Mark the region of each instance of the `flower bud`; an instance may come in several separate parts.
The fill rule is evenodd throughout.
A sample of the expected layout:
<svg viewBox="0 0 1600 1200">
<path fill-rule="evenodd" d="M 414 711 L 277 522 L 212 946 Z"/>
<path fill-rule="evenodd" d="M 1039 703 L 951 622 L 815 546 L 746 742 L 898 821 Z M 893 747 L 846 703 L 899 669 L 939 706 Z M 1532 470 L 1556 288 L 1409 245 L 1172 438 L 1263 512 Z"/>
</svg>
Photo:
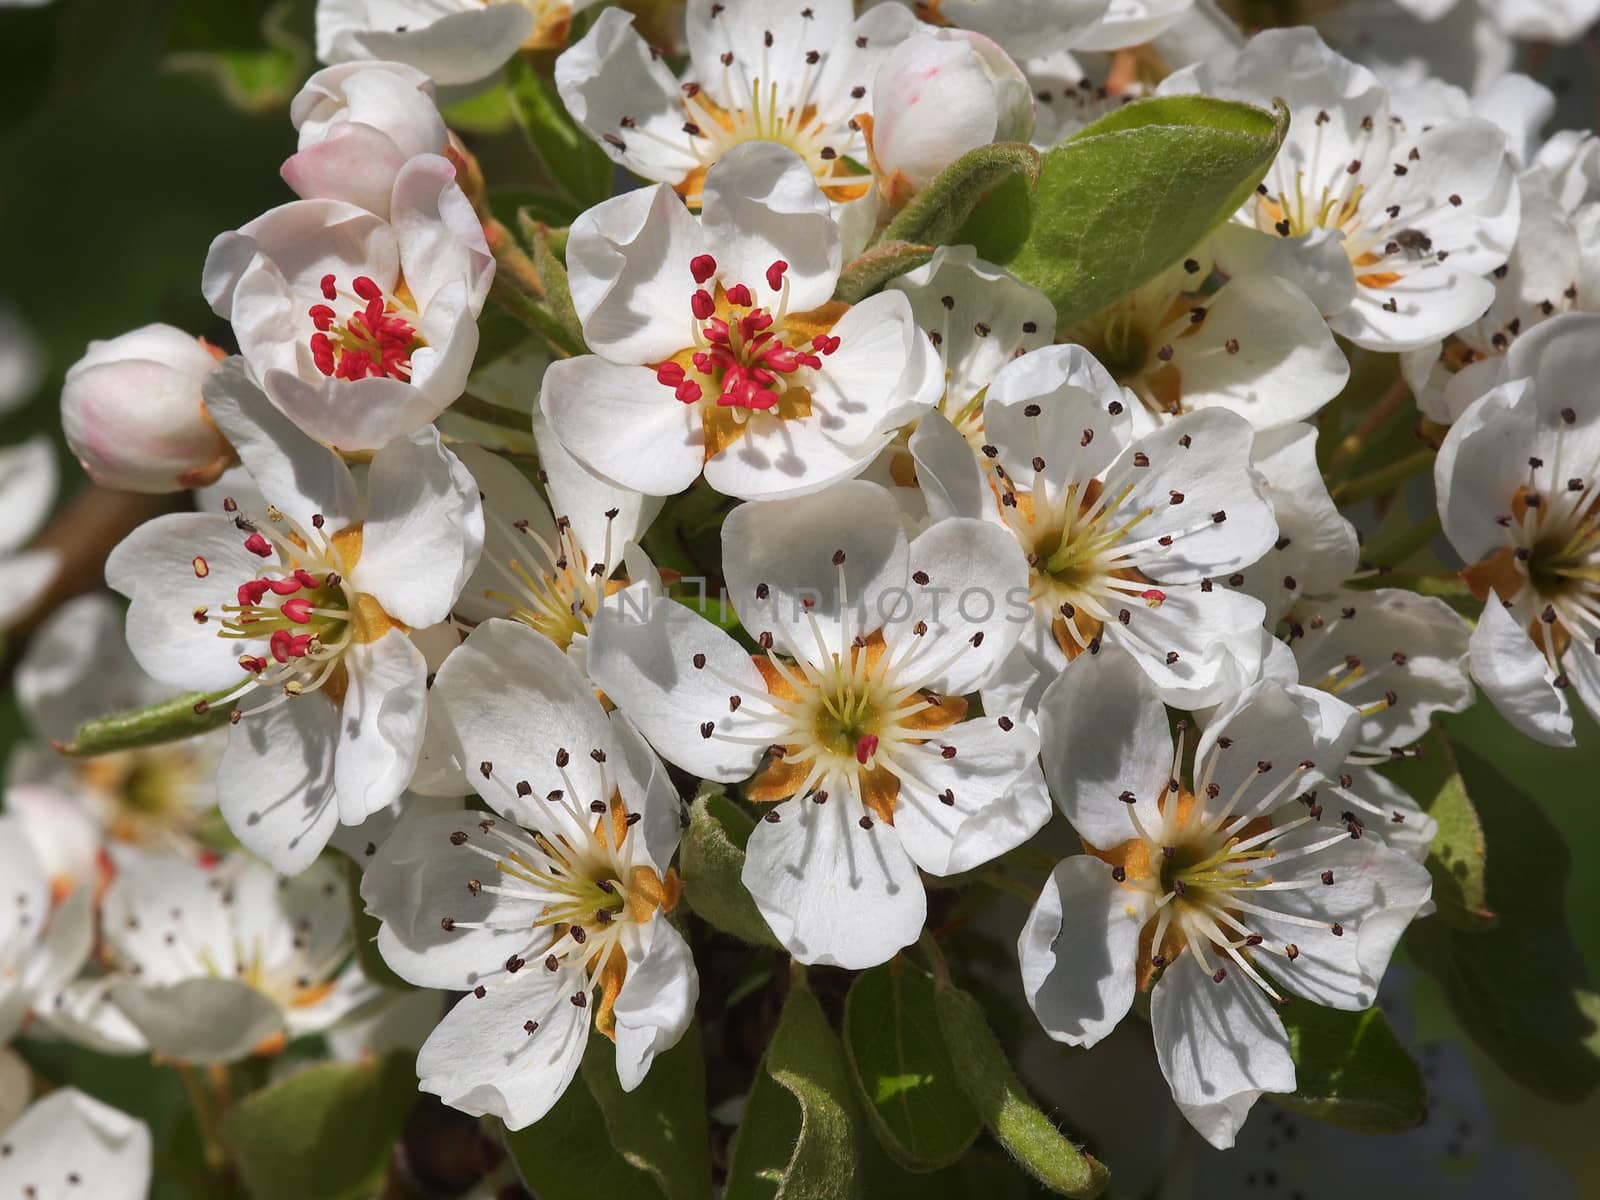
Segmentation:
<svg viewBox="0 0 1600 1200">
<path fill-rule="evenodd" d="M 85 355 L 68 370 L 62 393 L 62 421 L 67 441 L 90 477 L 103 486 L 159 494 L 213 481 L 232 458 L 231 448 L 210 420 L 201 399 L 202 378 L 217 364 L 218 354 L 205 343 L 171 326 L 155 323 L 110 340 L 91 342 Z"/>
<path fill-rule="evenodd" d="M 282 164 L 281 177 L 303 198 L 342 199 L 387 218 L 395 178 L 406 161 L 419 154 L 444 154 L 450 142 L 448 131 L 435 103 L 433 84 L 427 75 L 405 64 L 384 62 L 353 62 L 325 68 L 309 78 L 291 105 L 291 119 L 299 132 L 298 151 Z"/>
<path fill-rule="evenodd" d="M 963 154 L 993 142 L 1027 140 L 1034 124 L 1034 99 L 1022 71 L 992 39 L 965 30 L 941 27 L 907 39 L 888 54 L 880 66 L 873 86 L 872 153 L 882 186 L 892 206 L 900 206 Z"/>
</svg>

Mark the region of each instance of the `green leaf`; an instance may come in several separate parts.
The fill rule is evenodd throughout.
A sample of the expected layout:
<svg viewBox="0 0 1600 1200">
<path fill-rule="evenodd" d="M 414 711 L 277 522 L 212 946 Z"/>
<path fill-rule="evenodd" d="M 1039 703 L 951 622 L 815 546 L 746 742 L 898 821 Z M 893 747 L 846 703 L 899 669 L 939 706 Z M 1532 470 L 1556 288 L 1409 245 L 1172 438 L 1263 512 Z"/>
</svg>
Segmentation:
<svg viewBox="0 0 1600 1200">
<path fill-rule="evenodd" d="M 1014 274 L 1043 292 L 1056 306 L 1060 328 L 1071 326 L 1151 279 L 1189 250 L 1242 204 L 1270 166 L 1288 128 L 1288 112 L 1280 105 L 1275 115 L 1248 105 L 1201 96 L 1155 97 L 1127 104 L 1046 153 L 1027 214 L 1027 229 L 1015 251 L 998 260 Z"/>
<path fill-rule="evenodd" d="M 989 1027 L 980 1004 L 970 995 L 941 978 L 936 986 L 936 1012 L 948 1051 L 961 1083 L 996 1140 L 1032 1176 L 1057 1194 L 1083 1198 L 1099 1196 L 1110 1178 L 1106 1167 L 1063 1136 L 1027 1093 Z"/>
<path fill-rule="evenodd" d="M 240 1101 L 225 1118 L 222 1133 L 251 1200 L 352 1200 L 370 1194 L 382 1176 L 417 1095 L 413 1055 L 399 1051 L 380 1060 L 357 1063 L 328 1063 L 311 1066 Z"/>
<path fill-rule="evenodd" d="M 1489 929 L 1461 929 L 1437 920 L 1420 921 L 1409 930 L 1405 943 L 1415 961 L 1440 983 L 1457 1018 L 1476 1043 L 1512 1078 L 1540 1096 L 1574 1104 L 1591 1094 L 1600 1080 L 1600 999 L 1570 927 L 1564 906 L 1571 859 L 1565 842 L 1537 805 L 1489 764 L 1459 742 L 1451 742 L 1463 780 L 1476 805 L 1487 847 L 1485 900 L 1497 918 Z"/>
<path fill-rule="evenodd" d="M 524 1130 L 505 1133 L 505 1145 L 528 1189 L 542 1200 L 593 1200 L 597 1197 L 626 1197 L 641 1200 L 662 1200 L 662 1194 L 650 1175 L 632 1165 L 615 1149 L 609 1137 L 598 1136 L 606 1126 L 605 1115 L 590 1089 L 575 1079 L 547 1114 Z M 585 1053 L 585 1068 L 592 1071 L 588 1060 L 614 1056 L 613 1043 L 599 1034 L 591 1034 Z"/>
<path fill-rule="evenodd" d="M 699 796 L 690 809 L 690 821 L 680 844 L 680 869 L 684 882 L 683 899 L 697 915 L 718 930 L 754 944 L 776 948 L 780 946 L 741 881 L 747 843 L 755 821 L 719 791 Z"/>
<path fill-rule="evenodd" d="M 515 124 L 515 115 L 512 108 L 509 90 L 503 80 L 446 106 L 441 112 L 449 128 L 457 132 L 482 135 L 503 133 L 512 129 Z"/>
<path fill-rule="evenodd" d="M 1425 863 L 1433 878 L 1433 898 L 1438 908 L 1436 919 L 1460 928 L 1483 928 L 1495 918 L 1487 899 L 1486 852 L 1483 828 L 1460 773 L 1448 738 L 1436 728 L 1421 742 L 1422 758 L 1410 758 L 1382 768 L 1382 772 L 1407 791 L 1439 824 Z"/>
<path fill-rule="evenodd" d="M 361 868 L 355 861 L 340 855 L 346 871 L 347 894 L 351 917 L 351 929 L 355 955 L 364 975 L 372 982 L 386 988 L 410 989 L 411 985 L 395 974 L 379 952 L 377 939 L 381 922 L 367 912 L 360 893 L 362 877 Z"/>
<path fill-rule="evenodd" d="M 878 243 L 844 266 L 836 286 L 835 299 L 854 304 L 874 292 L 889 280 L 927 263 L 932 257 L 935 247 L 917 243 L 885 241 Z"/>
<path fill-rule="evenodd" d="M 623 1092 L 616 1074 L 614 1053 L 586 1054 L 582 1068 L 583 1077 L 603 1115 L 612 1145 L 627 1163 L 650 1176 L 667 1200 L 708 1200 L 713 1195 L 705 1103 L 705 1075 L 699 1023 L 695 1021 L 676 1046 L 655 1058 L 644 1081 L 632 1092 Z"/>
<path fill-rule="evenodd" d="M 1382 1012 L 1374 1007 L 1361 1012 L 1344 1012 L 1297 1000 L 1284 1007 L 1279 1014 L 1289 1034 L 1298 1084 L 1294 1094 L 1272 1097 L 1278 1103 L 1312 1117 L 1364 1132 L 1389 1133 L 1417 1127 L 1427 1116 L 1427 1097 L 1420 1070 L 1393 1032 Z"/>
<path fill-rule="evenodd" d="M 1012 178 L 1021 178 L 1030 191 L 1039 178 L 1041 154 L 1027 143 L 994 143 L 969 152 L 945 169 L 892 220 L 883 234 L 883 241 L 943 245 L 953 241 L 977 205 L 998 186 Z"/>
<path fill-rule="evenodd" d="M 581 322 L 573 304 L 567 271 L 564 263 L 553 248 L 549 231 L 541 221 L 528 218 L 525 209 L 518 214 L 519 223 L 532 250 L 532 257 L 545 290 L 544 303 L 574 345 L 587 350 Z"/>
<path fill-rule="evenodd" d="M 956 1162 L 973 1142 L 984 1125 L 959 1082 L 939 1025 L 933 979 L 901 957 L 857 976 L 844 1004 L 843 1036 L 852 1071 L 872 1127 L 888 1154 L 908 1169 L 927 1171 Z"/>
<path fill-rule="evenodd" d="M 191 693 L 158 704 L 101 717 L 81 725 L 70 743 L 55 745 L 59 752 L 74 756 L 91 756 L 140 747 L 161 744 L 194 736 L 228 723 L 231 706 L 214 703 L 230 694 L 233 688 L 211 693 Z"/>
<path fill-rule="evenodd" d="M 864 1196 L 862 1166 L 865 1152 L 870 1149 L 842 1045 L 797 968 L 792 987 L 751 1091 L 744 1118 L 733 1141 L 724 1200 L 855 1200 Z"/>
<path fill-rule="evenodd" d="M 507 68 L 507 84 L 512 110 L 530 145 L 551 177 L 584 209 L 610 197 L 615 169 L 608 155 L 573 122 L 562 103 L 530 63 L 520 57 L 512 59 Z"/>
</svg>

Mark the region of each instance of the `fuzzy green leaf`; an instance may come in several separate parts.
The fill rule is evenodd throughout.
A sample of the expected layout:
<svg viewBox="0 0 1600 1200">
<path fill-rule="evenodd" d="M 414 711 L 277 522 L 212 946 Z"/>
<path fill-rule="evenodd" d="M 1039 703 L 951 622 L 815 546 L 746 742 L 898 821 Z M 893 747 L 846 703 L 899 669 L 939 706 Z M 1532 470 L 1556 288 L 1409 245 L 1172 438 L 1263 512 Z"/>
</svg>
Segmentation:
<svg viewBox="0 0 1600 1200">
<path fill-rule="evenodd" d="M 541 1119 L 522 1130 L 505 1134 L 505 1145 L 529 1191 L 543 1200 L 592 1200 L 598 1196 L 630 1197 L 640 1200 L 665 1200 L 662 1192 L 650 1174 L 629 1163 L 602 1132 L 608 1128 L 605 1114 L 589 1087 L 575 1078 L 554 1106 Z M 584 1055 L 585 1074 L 614 1068 L 614 1048 L 607 1038 L 591 1033 Z"/>
<path fill-rule="evenodd" d="M 1416 962 L 1437 979 L 1466 1032 L 1506 1073 L 1535 1094 L 1573 1104 L 1590 1095 L 1600 1082 L 1600 998 L 1567 919 L 1565 901 L 1571 858 L 1564 840 L 1535 803 L 1463 744 L 1451 742 L 1466 788 L 1474 799 L 1487 846 L 1485 895 L 1496 919 L 1489 929 L 1461 929 L 1437 920 L 1420 921 L 1409 930 L 1405 944 Z"/>
<path fill-rule="evenodd" d="M 1435 729 L 1421 742 L 1422 758 L 1409 758 L 1383 768 L 1383 772 L 1408 792 L 1439 823 L 1426 862 L 1433 879 L 1433 898 L 1438 908 L 1437 919 L 1461 928 L 1483 928 L 1495 919 L 1487 899 L 1486 850 L 1482 825 L 1462 778 L 1447 736 Z"/>
<path fill-rule="evenodd" d="M 855 303 L 873 293 L 889 280 L 927 263 L 932 257 L 935 247 L 926 244 L 895 241 L 881 241 L 844 266 L 836 286 L 835 298 L 846 303 Z"/>
<path fill-rule="evenodd" d="M 1029 1174 L 1054 1192 L 1070 1197 L 1087 1198 L 1100 1195 L 1110 1178 L 1106 1167 L 1063 1136 L 1027 1093 L 988 1024 L 981 1007 L 971 995 L 941 979 L 936 990 L 936 1011 L 948 1051 L 962 1085 L 995 1138 Z"/>
<path fill-rule="evenodd" d="M 1045 153 L 1021 238 L 1010 232 L 1006 240 L 1021 243 L 998 260 L 1014 274 L 1043 292 L 1056 306 L 1060 328 L 1071 326 L 1146 282 L 1183 255 L 1240 206 L 1267 171 L 1288 129 L 1288 112 L 1280 106 L 1275 114 L 1243 104 L 1198 95 L 1135 100 Z"/>
<path fill-rule="evenodd" d="M 549 230 L 544 223 L 519 211 L 519 224 L 531 248 L 534 262 L 545 291 L 544 304 L 565 332 L 571 343 L 582 351 L 587 351 L 581 323 L 572 299 L 567 271 L 564 263 L 553 248 Z"/>
<path fill-rule="evenodd" d="M 842 1046 L 801 974 L 797 974 L 749 1098 L 745 1115 L 733 1142 L 724 1200 L 859 1200 L 864 1196 L 863 1163 L 870 1146 Z"/>
<path fill-rule="evenodd" d="M 229 1113 L 221 1128 L 229 1153 L 253 1200 L 351 1200 L 371 1194 L 381 1179 L 417 1094 L 412 1054 L 399 1051 L 380 1060 L 357 1063 L 325 1063 L 311 1066 L 243 1099 Z"/>
<path fill-rule="evenodd" d="M 850 988 L 845 1005 L 843 1035 L 853 1075 L 874 1132 L 892 1158 L 909 1169 L 927 1171 L 955 1162 L 968 1149 L 984 1125 L 963 1089 L 946 1048 L 935 1005 L 935 989 L 932 977 L 900 958 L 859 975 Z"/>
<path fill-rule="evenodd" d="M 1279 1013 L 1289 1034 L 1298 1085 L 1294 1094 L 1274 1097 L 1277 1102 L 1310 1116 L 1363 1132 L 1388 1133 L 1417 1127 L 1427 1115 L 1427 1096 L 1419 1068 L 1391 1030 L 1381 1011 L 1373 1008 L 1360 1012 L 1337 1011 L 1302 1001 L 1292 1001 Z"/>
<path fill-rule="evenodd" d="M 709 1200 L 713 1192 L 706 1117 L 705 1077 L 699 1024 L 694 1022 L 676 1046 L 655 1058 L 644 1081 L 633 1092 L 623 1092 L 616 1073 L 614 1053 L 587 1054 L 582 1065 L 583 1077 L 604 1118 L 611 1144 L 627 1163 L 650 1176 L 667 1200 Z"/>
<path fill-rule="evenodd" d="M 680 868 L 684 883 L 684 900 L 692 910 L 714 928 L 753 944 L 777 948 L 780 944 L 765 922 L 741 880 L 747 842 L 755 822 L 733 802 L 719 792 L 711 792 L 696 799 L 690 811 L 690 823 L 680 843 Z"/>
<path fill-rule="evenodd" d="M 216 703 L 231 693 L 231 689 L 213 693 L 191 693 L 154 705 L 97 718 L 81 725 L 70 743 L 56 745 L 57 751 L 69 755 L 83 757 L 166 743 L 198 735 L 228 723 L 231 705 Z"/>
<path fill-rule="evenodd" d="M 507 68 L 507 86 L 513 113 L 528 142 L 552 178 L 584 209 L 610 197 L 615 169 L 608 155 L 574 124 L 564 106 L 549 85 L 525 59 L 513 58 Z"/>
<path fill-rule="evenodd" d="M 883 241 L 940 245 L 952 242 L 978 204 L 1002 184 L 1011 179 L 1021 179 L 1029 190 L 1038 180 L 1042 155 L 1027 143 L 994 143 L 969 152 L 945 169 L 896 216 L 883 233 Z"/>
</svg>

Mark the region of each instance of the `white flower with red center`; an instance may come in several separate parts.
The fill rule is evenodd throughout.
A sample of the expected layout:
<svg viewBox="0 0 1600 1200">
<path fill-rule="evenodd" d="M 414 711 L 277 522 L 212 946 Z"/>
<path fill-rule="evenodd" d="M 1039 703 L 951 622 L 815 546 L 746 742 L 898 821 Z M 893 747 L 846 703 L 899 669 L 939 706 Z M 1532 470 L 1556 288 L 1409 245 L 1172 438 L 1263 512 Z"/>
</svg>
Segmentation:
<svg viewBox="0 0 1600 1200">
<path fill-rule="evenodd" d="M 1390 109 L 1388 90 L 1370 71 L 1332 52 L 1310 28 L 1265 31 L 1230 58 L 1179 71 L 1160 84 L 1161 95 L 1197 92 L 1268 106 L 1281 97 L 1292 113 L 1286 141 L 1257 192 L 1236 215 L 1234 221 L 1284 245 L 1258 250 L 1294 277 L 1323 313 L 1333 331 L 1368 349 L 1399 352 L 1439 339 L 1480 317 L 1493 301 L 1494 287 L 1484 276 L 1504 263 L 1516 235 L 1519 211 L 1515 174 L 1502 131 L 1482 119 L 1448 120 L 1411 130 Z"/>
<path fill-rule="evenodd" d="M 154 323 L 107 341 L 91 341 L 85 355 L 68 369 L 61 396 L 62 424 L 68 443 L 87 473 L 101 486 L 144 492 L 169 492 L 213 483 L 232 460 L 232 451 L 206 413 L 201 394 L 201 381 L 217 364 L 222 352 L 172 326 Z"/>
<path fill-rule="evenodd" d="M 899 431 L 936 402 L 942 389 L 936 356 L 917 328 L 904 294 L 888 291 L 851 306 L 832 300 L 841 260 L 840 231 L 806 165 L 779 145 L 757 142 L 730 150 L 707 175 L 702 217 L 691 216 L 671 189 L 659 184 L 606 201 L 574 221 L 567 249 L 572 295 L 592 354 L 555 362 L 545 374 L 541 403 L 554 434 L 577 460 L 618 486 L 650 495 L 673 495 L 703 474 L 714 489 L 731 496 L 766 499 L 805 494 L 862 471 Z"/>
<path fill-rule="evenodd" d="M 339 456 L 307 439 L 255 389 L 238 360 L 228 360 L 207 380 L 207 404 L 269 503 L 264 512 L 165 515 L 138 528 L 111 553 L 106 580 L 130 599 L 127 639 L 140 666 L 162 683 L 203 692 L 238 711 L 217 780 L 222 813 L 242 844 L 286 873 L 297 873 L 315 859 L 337 824 L 356 825 L 397 798 L 413 772 L 425 723 L 427 662 L 409 635 L 445 621 L 479 557 L 484 522 L 475 483 L 430 427 L 374 454 L 362 490 Z"/>
<path fill-rule="evenodd" d="M 1470 640 L 1473 676 L 1504 716 L 1522 732 L 1549 745 L 1573 744 L 1567 690 L 1573 688 L 1591 713 L 1600 713 L 1600 516 L 1594 500 L 1600 485 L 1600 407 L 1596 400 L 1600 315 L 1570 314 L 1551 319 L 1518 340 L 1506 356 L 1508 381 L 1470 405 L 1444 439 L 1434 469 L 1444 533 L 1469 567 L 1462 573 L 1486 607 Z"/>
<path fill-rule="evenodd" d="M 907 38 L 883 58 L 873 81 L 874 111 L 867 126 L 870 154 L 883 196 L 892 209 L 901 207 L 962 155 L 992 143 L 1028 141 L 1034 126 L 1034 106 L 1027 79 L 1014 61 L 990 38 L 966 30 L 932 29 Z"/>
<path fill-rule="evenodd" d="M 633 545 L 661 507 L 661 500 L 614 487 L 587 470 L 560 447 L 541 415 L 535 417 L 534 430 L 540 453 L 540 476 L 550 498 L 548 504 L 525 475 L 508 461 L 484 449 L 466 449 L 462 456 L 477 482 L 483 498 L 486 530 L 483 554 L 455 609 L 459 617 L 476 623 L 498 616 L 523 622 L 548 637 L 584 668 L 590 626 L 608 594 L 628 582 L 624 559 L 633 547 L 629 565 L 649 574 Z"/>
<path fill-rule="evenodd" d="M 74 1200 L 86 1196 L 99 1200 L 146 1200 L 152 1179 L 152 1148 L 150 1131 L 144 1123 L 69 1086 L 53 1092 L 31 1105 L 14 1123 L 0 1129 L 0 1195 L 23 1197 L 27 1200 Z"/>
<path fill-rule="evenodd" d="M 1263 610 L 1256 601 L 1212 582 L 1256 560 L 1273 545 L 1277 529 L 1250 462 L 1252 431 L 1244 419 L 1221 408 L 1192 413 L 1135 438 L 1130 409 L 1136 403 L 1081 346 L 1052 346 L 1025 354 L 1001 370 L 988 390 L 984 408 L 985 445 L 981 457 L 965 463 L 952 453 L 931 457 L 921 431 L 913 443 L 923 484 L 965 516 L 998 520 L 1022 548 L 1029 565 L 1028 598 L 1032 613 L 1013 657 L 984 694 L 1031 712 L 1041 690 L 1071 660 L 1108 642 L 1128 648 L 1165 694 L 1192 707 L 1216 702 L 1240 678 L 1253 678 L 1260 664 Z"/>
<path fill-rule="evenodd" d="M 848 229 L 853 251 L 870 236 L 877 208 L 862 131 L 854 118 L 873 112 L 872 83 L 882 57 L 918 26 L 909 13 L 895 5 L 877 6 L 856 18 L 850 0 L 820 0 L 804 5 L 773 5 L 762 0 L 692 0 L 687 6 L 689 64 L 678 79 L 633 27 L 633 16 L 620 7 L 604 10 L 587 35 L 559 58 L 554 79 L 572 117 L 621 164 L 645 179 L 672 185 L 694 209 L 701 207 L 707 171 L 733 148 L 753 140 L 779 144 L 799 156 Z"/>
<path fill-rule="evenodd" d="M 1252 264 L 1232 273 L 1214 261 L 1210 246 L 1201 246 L 1149 282 L 1064 333 L 1063 340 L 1085 345 L 1113 376 L 1143 402 L 1134 414 L 1135 429 L 1146 429 L 1183 413 L 1216 407 L 1237 412 L 1258 429 L 1269 429 L 1310 416 L 1341 391 L 1349 377 L 1349 366 L 1316 306 L 1292 283 Z"/>
<path fill-rule="evenodd" d="M 23 549 L 43 524 L 53 507 L 57 485 L 57 469 L 54 451 L 48 439 L 41 435 L 19 445 L 0 448 L 0 531 L 0 632 L 7 628 L 32 607 L 56 578 L 62 560 L 55 549 Z"/>
<path fill-rule="evenodd" d="M 34 1008 L 48 1001 L 76 975 L 90 953 L 94 936 L 92 888 L 80 888 L 67 896 L 55 896 L 50 876 L 33 843 L 24 817 L 8 812 L 0 817 L 0 926 L 0 1044 L 10 1040 Z"/>
<path fill-rule="evenodd" d="M 754 658 L 728 633 L 683 605 L 626 591 L 608 601 L 597 621 L 589 659 L 591 675 L 669 761 L 708 780 L 742 782 L 746 798 L 771 806 L 749 840 L 743 878 L 765 920 L 790 953 L 801 961 L 861 968 L 884 961 L 919 935 L 927 907 L 918 868 L 942 877 L 971 869 L 1019 845 L 1044 825 L 1050 810 L 1036 762 L 1037 737 L 1021 716 L 991 706 L 983 717 L 969 717 L 966 696 L 980 688 L 1014 646 L 1025 612 L 1026 566 L 1015 544 L 996 526 L 973 520 L 941 520 L 908 544 L 894 499 L 878 485 L 856 479 L 801 499 L 738 507 L 723 526 L 724 567 L 734 608 L 763 651 Z"/>
<path fill-rule="evenodd" d="M 420 154 L 446 155 L 451 145 L 449 132 L 435 104 L 433 83 L 426 74 L 402 63 L 358 61 L 325 68 L 309 78 L 291 103 L 290 116 L 299 136 L 297 150 L 280 168 L 284 179 L 300 197 L 347 201 L 388 218 L 396 176 L 407 161 Z"/>
<path fill-rule="evenodd" d="M 194 738 L 86 757 L 63 756 L 44 742 L 69 742 L 83 721 L 172 699 L 172 689 L 156 683 L 136 665 L 126 645 L 121 607 L 106 594 L 94 593 L 67 601 L 35 630 L 17 666 L 14 682 L 19 709 L 37 741 L 15 744 L 4 773 L 11 790 L 8 806 L 28 823 L 59 895 L 79 885 L 96 883 L 119 856 L 133 849 L 161 850 L 198 858 L 224 831 L 216 813 L 215 770 L 227 737 L 219 730 Z"/>
<path fill-rule="evenodd" d="M 477 320 L 493 277 L 494 265 L 478 220 L 445 158 L 424 153 L 406 161 L 394 179 L 387 219 L 343 200 L 313 199 L 290 202 L 213 241 L 205 266 L 203 289 L 215 312 L 231 321 L 243 356 L 273 402 L 315 439 L 345 450 L 375 449 L 421 430 L 454 402 L 464 389 L 478 344 Z"/>
<path fill-rule="evenodd" d="M 248 855 L 238 854 L 209 867 L 168 855 L 139 856 L 122 864 L 103 900 L 103 929 L 111 974 L 106 985 L 110 1000 L 142 1034 L 151 1052 L 186 1063 L 229 1063 L 256 1054 L 275 1054 L 296 1037 L 319 1033 L 378 994 L 351 959 L 350 907 L 341 873 L 334 862 L 316 863 L 295 878 L 285 879 Z"/>
<path fill-rule="evenodd" d="M 445 87 L 485 84 L 520 49 L 551 49 L 565 44 L 573 14 L 590 6 L 595 0 L 318 0 L 316 12 L 316 48 L 318 60 L 330 64 L 369 60 L 384 60 L 411 65 Z"/>
<path fill-rule="evenodd" d="M 1046 692 L 1040 710 L 1044 766 L 1052 794 L 1090 853 L 1062 861 L 1046 884 L 1018 940 L 1024 987 L 1035 1013 L 1053 1039 L 1091 1047 L 1121 1022 L 1138 990 L 1147 990 L 1157 1058 L 1179 1108 L 1207 1142 L 1226 1149 L 1260 1094 L 1293 1092 L 1297 1082 L 1287 1034 L 1272 1005 L 1288 1001 L 1356 1011 L 1371 1006 L 1397 940 L 1432 892 L 1425 867 L 1332 817 L 1308 792 L 1339 768 L 1353 736 L 1352 711 L 1318 693 L 1270 682 L 1253 685 L 1199 736 L 1191 769 L 1185 768 L 1183 724 L 1175 741 L 1155 687 L 1127 654 L 1111 648 L 1076 660 Z"/>
<path fill-rule="evenodd" d="M 1013 53 L 1023 55 L 1064 48 L 1109 51 L 1150 41 L 1187 15 L 1195 0 L 1009 0 L 1004 4 L 986 0 L 915 0 L 911 7 L 922 19 L 936 24 L 961 26 L 990 36 Z"/>
<path fill-rule="evenodd" d="M 440 668 L 433 694 L 437 713 L 457 742 L 474 786 L 493 811 L 409 814 L 377 851 L 361 886 L 369 910 L 383 921 L 378 946 L 393 970 L 415 985 L 467 993 L 433 1031 L 417 1059 L 422 1089 L 473 1115 L 493 1114 L 517 1130 L 543 1117 L 573 1080 L 593 1026 L 615 1043 L 617 1076 L 627 1091 L 639 1086 L 656 1054 L 674 1046 L 692 1018 L 699 987 L 689 947 L 668 919 L 678 900 L 680 883 L 670 865 L 680 832 L 678 796 L 658 758 L 620 715 L 604 713 L 589 682 L 549 639 L 518 623 L 496 619 L 479 626 Z"/>
</svg>

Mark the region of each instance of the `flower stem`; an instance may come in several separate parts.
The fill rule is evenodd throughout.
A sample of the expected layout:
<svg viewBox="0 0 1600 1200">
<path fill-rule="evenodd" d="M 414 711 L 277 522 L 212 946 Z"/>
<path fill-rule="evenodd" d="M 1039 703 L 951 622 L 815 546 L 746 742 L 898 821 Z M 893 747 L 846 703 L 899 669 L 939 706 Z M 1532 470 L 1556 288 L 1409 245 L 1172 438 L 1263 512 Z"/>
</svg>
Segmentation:
<svg viewBox="0 0 1600 1200">
<path fill-rule="evenodd" d="M 1332 499 L 1341 504 L 1349 504 L 1391 492 L 1410 479 L 1430 469 L 1436 454 L 1432 449 L 1422 449 L 1367 474 L 1337 484 L 1331 489 Z"/>
<path fill-rule="evenodd" d="M 183 1085 L 201 1139 L 206 1167 L 214 1174 L 222 1174 L 228 1169 L 228 1155 L 220 1132 L 218 1107 L 193 1066 L 186 1063 L 174 1063 L 173 1067 Z"/>
<path fill-rule="evenodd" d="M 1370 440 L 1390 419 L 1410 397 L 1410 390 L 1404 379 L 1396 379 L 1354 430 L 1341 441 L 1329 462 L 1326 473 L 1330 476 L 1340 474 L 1358 459 Z"/>
<path fill-rule="evenodd" d="M 459 415 L 525 434 L 531 434 L 531 415 L 464 392 L 451 406 L 451 410 Z"/>
</svg>

